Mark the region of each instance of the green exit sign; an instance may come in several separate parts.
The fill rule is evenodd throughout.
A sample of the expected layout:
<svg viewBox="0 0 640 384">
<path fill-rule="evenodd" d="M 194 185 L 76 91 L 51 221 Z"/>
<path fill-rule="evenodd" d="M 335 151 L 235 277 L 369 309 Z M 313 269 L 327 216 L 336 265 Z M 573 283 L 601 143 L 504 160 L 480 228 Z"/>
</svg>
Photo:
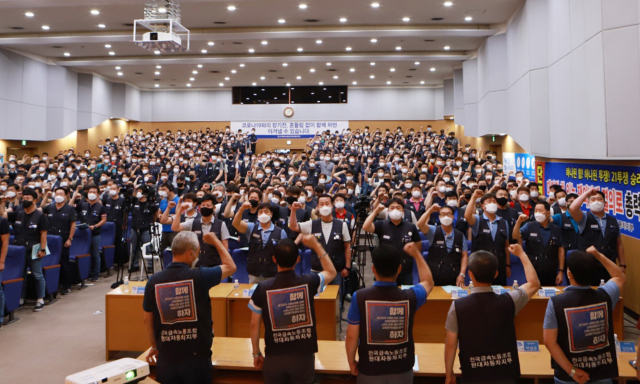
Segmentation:
<svg viewBox="0 0 640 384">
<path fill-rule="evenodd" d="M 27 141 L 26 140 L 22 140 L 21 143 L 23 146 L 27 144 Z"/>
</svg>

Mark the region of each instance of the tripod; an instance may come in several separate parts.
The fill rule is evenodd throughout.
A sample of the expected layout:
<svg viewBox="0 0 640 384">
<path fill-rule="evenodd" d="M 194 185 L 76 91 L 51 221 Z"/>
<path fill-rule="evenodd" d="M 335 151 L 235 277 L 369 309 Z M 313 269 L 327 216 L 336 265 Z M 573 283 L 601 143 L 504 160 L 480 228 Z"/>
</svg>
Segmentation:
<svg viewBox="0 0 640 384">
<path fill-rule="evenodd" d="M 116 271 L 116 280 L 111 286 L 112 290 L 116 288 L 124 283 L 123 279 L 124 277 L 124 263 L 125 265 L 124 255 L 119 255 L 121 249 L 116 249 L 116 253 L 118 261 Z M 120 244 L 126 244 L 127 240 L 128 226 L 128 221 L 129 213 L 131 209 L 131 204 L 125 200 L 125 204 L 123 204 L 123 225 L 121 235 Z"/>
<path fill-rule="evenodd" d="M 352 261 L 355 261 L 358 269 L 358 287 L 365 287 L 364 276 L 367 257 L 367 252 L 372 253 L 375 247 L 373 235 L 363 230 L 363 225 L 367 215 L 366 210 L 361 212 L 357 212 L 356 222 L 352 250 Z"/>
</svg>

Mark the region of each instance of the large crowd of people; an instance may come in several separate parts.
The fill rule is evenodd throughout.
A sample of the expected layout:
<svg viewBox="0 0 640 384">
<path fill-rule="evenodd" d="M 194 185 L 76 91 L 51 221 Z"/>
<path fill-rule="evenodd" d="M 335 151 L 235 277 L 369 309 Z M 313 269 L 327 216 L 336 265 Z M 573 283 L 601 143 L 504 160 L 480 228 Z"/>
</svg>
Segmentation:
<svg viewBox="0 0 640 384">
<path fill-rule="evenodd" d="M 567 281 L 577 288 L 550 300 L 545 323 L 545 341 L 552 356 L 558 382 L 609 379 L 617 372 L 612 331 L 602 331 L 605 341 L 577 350 L 567 344 L 567 334 L 574 336 L 563 317 L 576 306 L 607 304 L 603 316 L 610 316 L 624 281 L 625 255 L 616 219 L 604 212 L 605 194 L 592 189 L 578 196 L 553 185 L 547 192 L 520 172 L 505 172 L 497 153 L 461 143 L 454 133 L 429 128 L 370 128 L 318 133 L 297 153 L 281 150 L 256 153 L 256 132 L 206 129 L 144 132 L 137 130 L 101 141 L 97 147 L 79 151 L 74 148 L 19 158 L 11 155 L 0 170 L 0 273 L 4 267 L 10 230 L 27 251 L 26 265 L 35 279 L 37 299 L 34 312 L 44 309 L 44 280 L 40 259 L 45 255 L 47 234 L 62 236 L 60 293 L 68 295 L 76 278 L 68 254 L 78 222 L 91 230 L 91 281 L 98 281 L 101 271 L 100 230 L 107 221 L 116 223 L 117 265 L 126 265 L 129 271 L 152 267 L 142 262 L 140 245 L 150 241 L 152 225 L 162 224 L 160 253 L 171 246 L 174 262 L 150 277 L 144 306 L 151 331 L 152 354 L 158 354 L 158 375 L 170 382 L 191 363 L 160 335 L 166 330 L 182 330 L 191 314 L 180 314 L 170 322 L 159 321 L 163 309 L 154 303 L 164 284 L 174 281 L 192 281 L 181 293 L 194 295 L 199 319 L 211 319 L 202 308 L 207 301 L 201 292 L 232 275 L 236 268 L 228 250 L 247 246 L 247 272 L 251 283 L 258 284 L 251 301 L 255 367 L 264 367 L 265 382 L 309 382 L 317 349 L 314 322 L 302 314 L 286 321 L 261 314 L 276 300 L 302 299 L 313 317 L 313 296 L 327 284 L 337 284 L 344 291 L 352 270 L 355 241 L 362 233 L 375 234 L 377 249 L 370 254 L 376 279 L 375 286 L 351 292 L 346 345 L 350 367 L 363 383 L 411 382 L 413 375 L 413 316 L 435 286 L 457 285 L 464 288 L 467 275 L 475 285 L 472 296 L 454 301 L 447 320 L 447 383 L 453 383 L 453 359 L 458 341 L 464 381 L 511 382 L 520 374 L 512 319 L 541 286 L 555 286 Z M 511 254 L 523 262 L 527 282 L 505 295 L 494 295 L 490 285 L 506 285 L 511 273 Z M 199 367 L 210 365 L 211 332 L 204 325 L 200 339 L 179 344 L 203 359 L 193 359 Z M 363 319 L 373 313 L 395 319 L 393 324 L 406 323 L 407 327 L 385 333 L 386 324 L 373 333 Z M 294 268 L 301 248 L 312 249 L 311 275 L 296 275 Z M 615 356 L 591 368 L 576 360 L 604 353 Z M 487 354 L 506 357 L 490 367 L 474 360 Z M 266 359 L 259 350 L 260 321 L 265 323 Z M 281 329 L 301 329 L 303 337 L 282 337 Z M 287 299 L 280 297 L 281 290 L 303 286 L 302 291 L 287 291 Z M 386 302 L 384 309 L 370 307 L 372 302 Z M 600 285 L 606 283 L 588 295 L 583 288 Z M 413 270 L 415 263 L 420 282 L 414 285 Z M 169 361 L 180 362 L 172 368 L 159 368 Z M 473 332 L 479 320 L 486 332 Z M 4 306 L 0 292 L 0 328 Z M 421 232 L 430 248 L 423 250 Z M 400 290 L 397 285 L 413 285 L 412 289 Z"/>
</svg>

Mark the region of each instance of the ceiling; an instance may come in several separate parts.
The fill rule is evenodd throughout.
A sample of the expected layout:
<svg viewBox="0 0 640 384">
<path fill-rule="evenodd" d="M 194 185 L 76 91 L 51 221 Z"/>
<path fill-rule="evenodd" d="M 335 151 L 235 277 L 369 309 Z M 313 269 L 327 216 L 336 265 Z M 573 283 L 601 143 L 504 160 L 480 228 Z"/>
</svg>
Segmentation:
<svg viewBox="0 0 640 384">
<path fill-rule="evenodd" d="M 112 81 L 129 83 L 142 89 L 212 88 L 257 85 L 317 85 L 321 82 L 327 85 L 372 86 L 441 86 L 444 79 L 452 77 L 454 69 L 471 56 L 487 37 L 498 33 L 525 0 L 453 0 L 451 6 L 444 6 L 444 0 L 246 0 L 182 1 L 182 24 L 191 31 L 190 48 L 188 52 L 155 54 L 132 43 L 134 19 L 143 19 L 144 0 L 20 0 L 0 1 L 0 47 L 27 54 L 50 63 L 68 67 L 82 73 L 96 73 Z M 370 5 L 375 2 L 380 5 L 376 9 Z"/>
</svg>

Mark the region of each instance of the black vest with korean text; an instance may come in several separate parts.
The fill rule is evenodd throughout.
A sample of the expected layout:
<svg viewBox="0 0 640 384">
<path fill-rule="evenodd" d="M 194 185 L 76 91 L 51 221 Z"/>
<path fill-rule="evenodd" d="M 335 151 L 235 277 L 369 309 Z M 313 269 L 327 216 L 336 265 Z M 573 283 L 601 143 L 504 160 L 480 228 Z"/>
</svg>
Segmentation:
<svg viewBox="0 0 640 384">
<path fill-rule="evenodd" d="M 282 229 L 275 225 L 273 230 L 270 234 L 266 244 L 263 246 L 262 235 L 263 230 L 259 223 L 254 225 L 249 242 L 249 247 L 247 263 L 247 270 L 248 274 L 256 276 L 272 277 L 276 275 L 277 271 L 277 266 L 273 259 L 276 244 L 281 240 Z"/>
<path fill-rule="evenodd" d="M 561 231 L 563 247 L 565 248 L 565 251 L 574 250 L 578 250 L 578 245 L 579 237 L 574 227 L 569 214 L 568 211 L 561 215 L 562 220 L 560 224 L 561 226 Z"/>
<path fill-rule="evenodd" d="M 473 238 L 472 245 L 473 251 L 482 250 L 491 252 L 498 258 L 499 266 L 503 267 L 506 263 L 506 258 L 505 243 L 509 238 L 506 221 L 502 219 L 498 219 L 498 228 L 496 233 L 495 240 L 492 237 L 490 226 L 481 214 L 478 219 L 480 221 L 477 235 Z"/>
<path fill-rule="evenodd" d="M 203 239 L 202 222 L 202 217 L 193 220 L 192 225 L 192 230 L 198 237 L 200 248 L 199 260 L 195 266 L 211 267 L 221 265 L 221 258 L 215 246 L 205 243 Z M 210 230 L 212 232 L 220 239 L 221 239 L 222 220 L 213 220 Z"/>
<path fill-rule="evenodd" d="M 534 267 L 538 273 L 550 273 L 557 274 L 559 263 L 558 256 L 558 252 L 561 245 L 561 229 L 556 225 L 550 223 L 550 231 L 549 242 L 545 245 L 543 242 L 542 230 L 541 225 L 537 222 L 528 222 L 530 230 L 529 235 L 526 241 L 526 251 Z"/>
<path fill-rule="evenodd" d="M 618 257 L 617 243 L 620 231 L 617 220 L 612 215 L 606 215 L 605 229 L 603 237 L 598 221 L 591 212 L 585 212 L 582 214 L 586 215 L 586 222 L 585 227 L 578 240 L 578 246 L 580 250 L 585 251 L 590 246 L 594 246 L 597 250 L 603 254 L 609 259 L 615 262 Z"/>
<path fill-rule="evenodd" d="M 342 220 L 333 218 L 332 227 L 329 239 L 326 239 L 322 228 L 322 219 L 317 219 L 312 221 L 311 233 L 316 236 L 328 254 L 332 261 L 336 271 L 342 271 L 346 266 L 346 259 L 344 247 L 344 240 L 342 230 L 344 223 Z M 319 259 L 319 255 L 312 251 L 311 260 L 311 268 L 315 271 L 323 271 L 321 263 Z"/>
<path fill-rule="evenodd" d="M 429 248 L 428 260 L 428 265 L 432 273 L 434 280 L 435 286 L 455 285 L 457 277 L 461 271 L 461 267 L 463 243 L 463 234 L 456 229 L 452 229 L 454 234 L 453 245 L 450 252 L 446 246 L 445 235 L 441 226 L 437 226 L 432 243 Z"/>
</svg>

